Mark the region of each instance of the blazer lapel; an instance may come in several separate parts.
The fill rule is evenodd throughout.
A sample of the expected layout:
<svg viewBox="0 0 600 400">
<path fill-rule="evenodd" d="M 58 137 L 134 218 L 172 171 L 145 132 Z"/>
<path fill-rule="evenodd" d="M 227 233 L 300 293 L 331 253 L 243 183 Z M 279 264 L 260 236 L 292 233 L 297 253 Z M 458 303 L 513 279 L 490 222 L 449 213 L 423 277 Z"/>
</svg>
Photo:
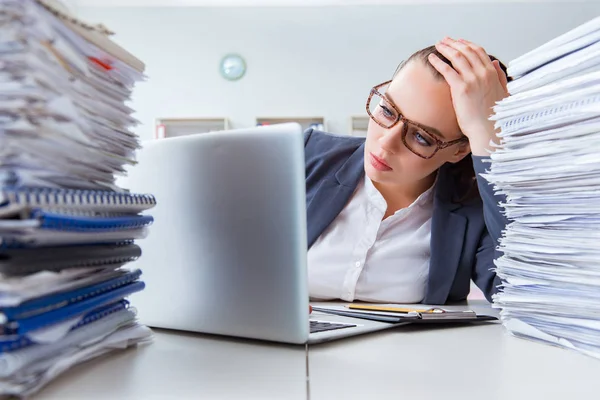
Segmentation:
<svg viewBox="0 0 600 400">
<path fill-rule="evenodd" d="M 444 304 L 450 292 L 461 257 L 467 222 L 465 217 L 455 212 L 461 205 L 451 201 L 453 190 L 453 180 L 446 170 L 439 170 L 438 185 L 435 189 L 434 208 L 432 217 L 431 238 L 431 252 L 429 278 L 424 303 L 429 304 Z"/>
<path fill-rule="evenodd" d="M 351 156 L 334 175 L 331 175 L 323 180 L 307 207 L 307 226 L 310 227 L 308 234 L 308 248 L 310 248 L 316 240 L 342 210 L 352 195 L 359 181 L 364 175 L 364 143 Z"/>
</svg>

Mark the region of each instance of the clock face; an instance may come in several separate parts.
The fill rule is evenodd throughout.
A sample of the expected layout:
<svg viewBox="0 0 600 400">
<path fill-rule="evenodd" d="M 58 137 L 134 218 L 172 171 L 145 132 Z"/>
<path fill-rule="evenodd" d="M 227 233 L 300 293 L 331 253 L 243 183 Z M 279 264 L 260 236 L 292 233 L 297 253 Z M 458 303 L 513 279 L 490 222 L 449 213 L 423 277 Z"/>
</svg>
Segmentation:
<svg viewBox="0 0 600 400">
<path fill-rule="evenodd" d="M 222 75 L 225 79 L 232 80 L 237 80 L 241 78 L 245 73 L 246 69 L 246 64 L 244 60 L 241 56 L 235 54 L 231 54 L 226 56 L 221 60 L 220 69 Z"/>
</svg>

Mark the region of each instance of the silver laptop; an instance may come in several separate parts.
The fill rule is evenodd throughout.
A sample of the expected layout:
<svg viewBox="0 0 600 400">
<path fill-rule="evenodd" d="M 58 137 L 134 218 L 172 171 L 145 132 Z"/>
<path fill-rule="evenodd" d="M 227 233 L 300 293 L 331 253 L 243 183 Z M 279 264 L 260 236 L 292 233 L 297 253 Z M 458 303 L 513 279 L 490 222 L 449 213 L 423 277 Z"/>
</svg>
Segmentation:
<svg viewBox="0 0 600 400">
<path fill-rule="evenodd" d="M 141 322 L 149 326 L 299 344 L 321 342 L 389 328 L 391 324 L 337 316 L 311 315 L 309 324 L 309 302 L 306 259 L 307 250 L 304 143 L 301 128 L 298 124 L 292 123 L 163 139 L 146 142 L 138 155 L 139 164 L 130 170 L 128 179 L 119 182 L 134 192 L 151 193 L 156 196 L 158 205 L 148 213 L 156 217 L 147 238 L 139 241 L 143 255 L 135 264 L 143 273 L 146 289 L 132 297 L 132 305 L 138 309 Z"/>
</svg>

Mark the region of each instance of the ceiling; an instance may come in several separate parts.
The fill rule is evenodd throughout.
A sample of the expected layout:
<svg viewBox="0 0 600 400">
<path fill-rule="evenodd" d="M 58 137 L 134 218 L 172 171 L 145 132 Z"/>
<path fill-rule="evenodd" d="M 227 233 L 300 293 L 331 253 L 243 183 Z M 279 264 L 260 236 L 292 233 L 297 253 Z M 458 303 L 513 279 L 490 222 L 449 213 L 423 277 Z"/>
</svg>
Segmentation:
<svg viewBox="0 0 600 400">
<path fill-rule="evenodd" d="M 351 5 L 398 4 L 451 3 L 477 3 L 481 4 L 490 3 L 506 2 L 525 3 L 539 3 L 566 2 L 568 1 L 542 0 L 62 0 L 63 3 L 73 7 L 86 7 L 90 6 L 99 7 L 143 7 L 166 6 L 177 7 L 196 6 L 200 7 L 204 6 L 209 7 L 239 7 L 272 6 L 280 7 L 291 6 L 328 6 Z M 579 2 L 596 2 L 599 0 L 576 0 Z"/>
</svg>

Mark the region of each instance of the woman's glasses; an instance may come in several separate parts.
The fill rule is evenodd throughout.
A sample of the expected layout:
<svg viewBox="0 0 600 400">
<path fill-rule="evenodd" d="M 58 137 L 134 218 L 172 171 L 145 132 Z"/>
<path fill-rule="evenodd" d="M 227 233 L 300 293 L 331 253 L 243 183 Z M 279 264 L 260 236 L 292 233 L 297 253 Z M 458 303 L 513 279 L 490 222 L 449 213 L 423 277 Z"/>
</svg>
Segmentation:
<svg viewBox="0 0 600 400">
<path fill-rule="evenodd" d="M 404 144 L 408 149 L 418 156 L 425 159 L 430 159 L 440 150 L 455 144 L 469 141 L 466 137 L 450 141 L 443 141 L 423 127 L 417 123 L 409 120 L 404 117 L 393 103 L 385 96 L 381 94 L 382 88 L 387 87 L 391 82 L 390 80 L 372 88 L 368 98 L 366 108 L 369 115 L 377 124 L 384 128 L 389 129 L 393 127 L 400 121 L 403 123 L 401 136 Z"/>
</svg>

